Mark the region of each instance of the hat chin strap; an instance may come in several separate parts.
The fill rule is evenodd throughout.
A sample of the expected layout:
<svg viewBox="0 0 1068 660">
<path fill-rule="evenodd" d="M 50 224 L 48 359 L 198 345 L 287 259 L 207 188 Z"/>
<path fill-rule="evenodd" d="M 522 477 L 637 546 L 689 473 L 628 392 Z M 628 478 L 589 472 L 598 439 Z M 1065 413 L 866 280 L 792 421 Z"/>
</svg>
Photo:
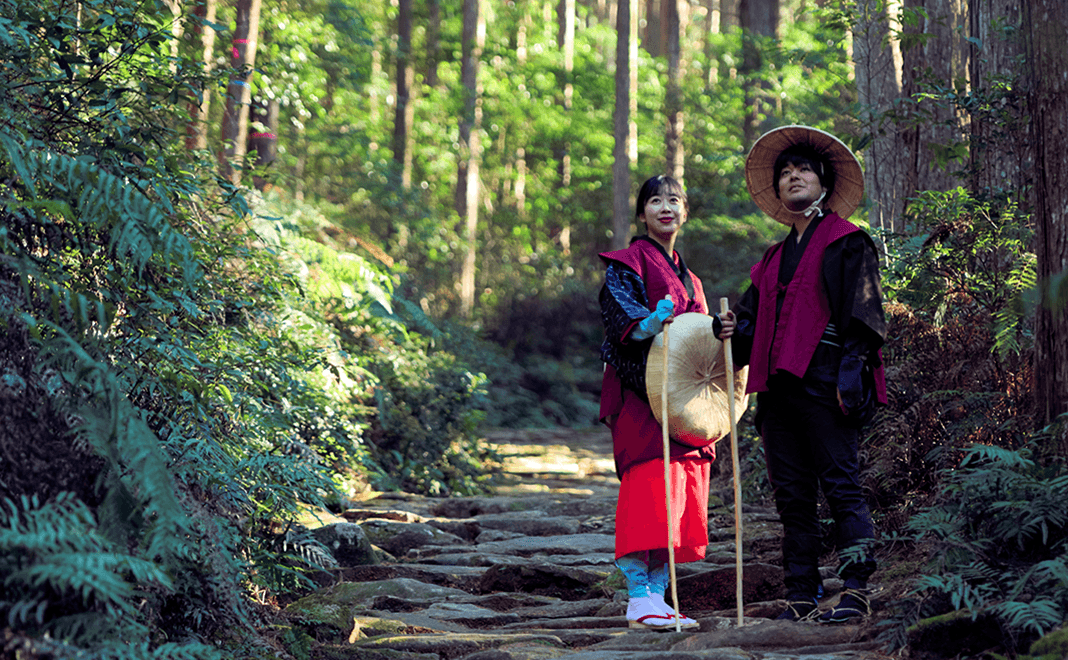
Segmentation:
<svg viewBox="0 0 1068 660">
<path fill-rule="evenodd" d="M 819 207 L 826 195 L 826 191 L 823 191 L 817 200 L 816 200 L 807 208 L 801 211 L 794 211 L 786 207 L 782 202 L 780 197 L 780 204 L 784 210 L 792 214 L 801 214 L 806 217 L 810 217 L 814 213 L 819 210 Z"/>
</svg>

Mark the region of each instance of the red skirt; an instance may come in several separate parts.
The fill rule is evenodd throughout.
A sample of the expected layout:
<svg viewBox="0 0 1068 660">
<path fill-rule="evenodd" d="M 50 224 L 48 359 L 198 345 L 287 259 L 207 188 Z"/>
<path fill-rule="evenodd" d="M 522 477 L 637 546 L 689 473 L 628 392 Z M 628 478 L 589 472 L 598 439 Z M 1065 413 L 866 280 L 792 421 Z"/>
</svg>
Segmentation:
<svg viewBox="0 0 1068 660">
<path fill-rule="evenodd" d="M 668 538 L 663 459 L 647 461 L 634 465 L 623 474 L 617 503 L 615 542 L 615 558 L 639 551 L 656 551 L 666 562 Z M 711 460 L 705 459 L 673 459 L 670 463 L 670 483 L 672 487 L 672 501 L 673 535 L 676 563 L 682 563 L 702 560 L 705 556 L 708 540 L 708 503 Z"/>
</svg>

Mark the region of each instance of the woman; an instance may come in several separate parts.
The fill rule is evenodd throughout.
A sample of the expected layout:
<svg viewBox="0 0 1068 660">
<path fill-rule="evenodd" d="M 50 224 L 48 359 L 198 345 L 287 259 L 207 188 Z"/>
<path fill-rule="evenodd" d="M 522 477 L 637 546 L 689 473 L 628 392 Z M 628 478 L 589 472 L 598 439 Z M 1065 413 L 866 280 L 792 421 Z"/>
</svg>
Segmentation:
<svg viewBox="0 0 1068 660">
<path fill-rule="evenodd" d="M 707 305 L 700 280 L 688 270 L 682 258 L 674 250 L 675 241 L 687 218 L 687 198 L 679 181 L 660 175 L 644 182 L 637 197 L 637 218 L 647 232 L 634 238 L 627 249 L 600 254 L 606 265 L 606 280 L 599 296 L 605 336 L 601 352 L 605 366 L 601 398 L 600 418 L 612 431 L 616 470 L 621 480 L 616 517 L 616 564 L 627 578 L 629 599 L 627 617 L 630 628 L 673 629 L 675 610 L 665 604 L 664 595 L 669 580 L 662 430 L 648 403 L 645 385 L 646 358 L 652 339 L 676 313 L 695 312 L 707 314 Z M 708 542 L 707 517 L 710 465 L 715 456 L 714 444 L 697 449 L 672 442 L 670 474 L 676 562 L 703 560 Z M 682 628 L 699 627 L 695 620 L 680 616 Z"/>
</svg>

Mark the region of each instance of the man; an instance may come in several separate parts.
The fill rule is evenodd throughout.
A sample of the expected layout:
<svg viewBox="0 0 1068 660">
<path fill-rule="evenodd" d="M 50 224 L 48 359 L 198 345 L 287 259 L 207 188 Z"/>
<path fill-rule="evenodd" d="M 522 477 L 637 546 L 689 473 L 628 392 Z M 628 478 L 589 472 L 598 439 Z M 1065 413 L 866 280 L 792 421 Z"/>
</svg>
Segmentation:
<svg viewBox="0 0 1068 660">
<path fill-rule="evenodd" d="M 746 182 L 753 200 L 767 214 L 792 228 L 785 240 L 772 246 L 751 270 L 752 283 L 723 324 L 721 339 L 731 335 L 735 365 L 750 365 L 747 392 L 757 393 L 756 427 L 763 439 L 769 478 L 784 529 L 783 564 L 788 606 L 778 619 L 841 622 L 870 614 L 867 581 L 877 566 L 869 551 L 874 529 L 859 478 L 858 454 L 859 428 L 870 421 L 876 403 L 886 403 L 880 352 L 885 337 L 877 254 L 871 237 L 847 220 L 863 198 L 863 175 L 854 154 L 834 136 L 807 126 L 780 127 L 761 136 L 746 159 Z M 817 507 L 818 488 L 823 490 L 836 525 L 836 547 L 845 588 L 836 606 L 824 613 L 817 608 L 823 585 L 817 568 L 822 542 Z"/>
</svg>

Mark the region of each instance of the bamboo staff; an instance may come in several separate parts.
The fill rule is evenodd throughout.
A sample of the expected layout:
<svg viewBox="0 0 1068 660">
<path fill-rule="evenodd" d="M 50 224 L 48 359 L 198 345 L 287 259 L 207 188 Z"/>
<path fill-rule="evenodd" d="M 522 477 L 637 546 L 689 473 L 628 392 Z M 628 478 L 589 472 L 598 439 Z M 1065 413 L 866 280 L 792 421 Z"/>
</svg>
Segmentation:
<svg viewBox="0 0 1068 660">
<path fill-rule="evenodd" d="M 731 348 L 731 341 L 729 337 L 723 340 L 723 348 L 725 364 L 731 437 L 732 466 L 734 486 L 736 565 L 736 588 L 737 622 L 738 627 L 742 627 L 744 622 L 743 605 L 742 531 L 740 470 L 736 427 L 733 358 Z M 720 302 L 721 315 L 725 315 L 730 311 L 727 297 L 721 297 Z"/>
<path fill-rule="evenodd" d="M 668 560 L 671 594 L 675 612 L 675 626 L 676 632 L 681 632 L 681 625 L 677 592 L 674 552 L 674 542 L 670 472 L 670 454 L 667 397 L 669 377 L 669 364 L 668 333 L 669 323 L 664 323 L 663 328 L 663 382 L 661 403 L 662 417 L 662 430 L 664 465 L 664 476 L 668 539 Z M 669 293 L 664 299 L 670 301 L 671 297 Z"/>
</svg>

